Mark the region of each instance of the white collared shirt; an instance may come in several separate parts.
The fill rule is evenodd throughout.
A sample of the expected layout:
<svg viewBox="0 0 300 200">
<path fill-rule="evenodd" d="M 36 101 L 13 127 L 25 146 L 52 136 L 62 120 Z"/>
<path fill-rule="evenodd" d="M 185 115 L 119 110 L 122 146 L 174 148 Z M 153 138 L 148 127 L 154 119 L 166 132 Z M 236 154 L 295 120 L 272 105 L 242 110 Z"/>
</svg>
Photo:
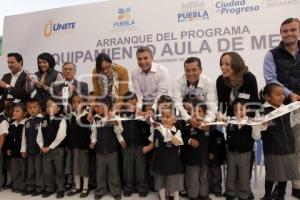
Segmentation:
<svg viewBox="0 0 300 200">
<path fill-rule="evenodd" d="M 191 117 L 184 108 L 182 102 L 183 97 L 188 94 L 192 93 L 197 96 L 198 99 L 204 102 L 207 106 L 207 114 L 205 117 L 205 121 L 209 122 L 213 122 L 215 120 L 217 111 L 218 110 L 217 103 L 217 97 L 215 84 L 206 76 L 202 73 L 200 74 L 198 83 L 197 87 L 193 86 L 187 84 L 187 80 L 185 75 L 183 72 L 183 74 L 176 78 L 174 82 L 172 90 L 172 94 L 175 101 L 175 105 L 179 111 L 184 120 L 188 120 Z"/>
<path fill-rule="evenodd" d="M 148 138 L 148 139 L 150 142 L 154 142 L 154 131 L 155 129 L 159 131 L 162 135 L 164 139 L 164 142 L 168 142 L 171 141 L 173 135 L 172 132 L 176 132 L 175 133 L 174 137 L 180 141 L 180 143 L 179 145 L 183 145 L 183 141 L 182 139 L 181 132 L 178 128 L 178 131 L 175 126 L 170 127 L 172 128 L 168 128 L 164 127 L 161 123 L 157 128 L 154 128 L 151 134 Z"/>
<path fill-rule="evenodd" d="M 149 72 L 147 73 L 143 72 L 140 67 L 139 67 L 132 71 L 131 75 L 133 91 L 137 95 L 138 99 L 138 108 L 142 108 L 143 103 L 147 102 L 151 102 L 154 103 L 153 109 L 154 108 L 156 108 L 156 104 L 158 99 L 161 95 L 168 95 L 168 81 L 169 77 L 167 68 L 161 65 L 154 62 L 152 62 L 151 68 Z"/>
<path fill-rule="evenodd" d="M 106 118 L 108 117 L 102 117 L 97 114 L 94 117 L 94 118 L 91 130 L 92 132 L 90 137 L 91 141 L 91 143 L 96 143 L 97 141 L 97 128 L 100 127 L 104 127 L 108 119 Z M 121 121 L 118 121 L 118 125 L 116 126 L 114 126 L 114 131 L 116 135 L 118 142 L 120 143 L 125 140 L 124 139 L 122 135 L 123 129 L 123 127 Z M 102 121 L 98 122 L 94 119 L 97 117 L 101 119 L 101 120 Z"/>
<path fill-rule="evenodd" d="M 7 120 L 3 120 L 0 124 L 0 135 L 5 134 L 7 135 L 9 133 L 8 128 L 9 130 L 9 124 Z M 1 114 L 0 112 L 0 115 L 4 115 L 3 111 Z"/>
<path fill-rule="evenodd" d="M 12 75 L 11 80 L 9 85 L 11 86 L 9 87 L 15 87 L 16 82 L 18 79 L 20 75 L 23 71 L 24 70 L 20 70 L 20 71 L 14 74 L 12 72 L 11 75 Z M 7 95 L 8 100 L 9 98 L 13 98 L 14 97 L 10 94 Z"/>
<path fill-rule="evenodd" d="M 66 136 L 67 127 L 67 123 L 66 123 L 65 119 L 62 119 L 59 125 L 59 129 L 58 129 L 56 137 L 52 143 L 49 146 L 50 149 L 54 149 L 63 141 Z M 45 145 L 44 144 L 42 129 L 42 124 L 40 124 L 38 131 L 37 137 L 36 141 L 40 148 L 41 148 Z M 55 118 L 52 116 L 51 115 L 50 120 L 52 120 Z"/>
</svg>

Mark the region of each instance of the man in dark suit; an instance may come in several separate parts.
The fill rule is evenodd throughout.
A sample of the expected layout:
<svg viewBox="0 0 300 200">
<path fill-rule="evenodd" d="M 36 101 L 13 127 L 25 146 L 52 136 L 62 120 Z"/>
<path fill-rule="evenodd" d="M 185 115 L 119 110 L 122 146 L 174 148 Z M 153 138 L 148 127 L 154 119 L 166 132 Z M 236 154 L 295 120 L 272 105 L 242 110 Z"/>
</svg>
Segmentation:
<svg viewBox="0 0 300 200">
<path fill-rule="evenodd" d="M 64 79 L 64 81 L 55 82 L 53 86 L 53 95 L 61 97 L 62 96 L 62 92 L 64 87 L 68 87 L 69 91 L 69 97 L 76 93 L 83 96 L 88 96 L 88 84 L 84 82 L 79 81 L 75 79 L 76 72 L 76 68 L 75 64 L 70 62 L 67 62 L 63 64 L 62 68 L 62 72 Z"/>
<path fill-rule="evenodd" d="M 23 60 L 22 56 L 18 53 L 9 53 L 7 56 L 8 69 L 9 68 L 11 72 L 4 75 L 0 81 L 0 96 L 2 96 L 1 101 L 8 100 L 6 99 L 11 99 L 18 100 L 24 102 L 28 97 L 27 93 L 25 91 L 25 85 L 27 77 L 27 73 L 23 71 Z"/>
</svg>

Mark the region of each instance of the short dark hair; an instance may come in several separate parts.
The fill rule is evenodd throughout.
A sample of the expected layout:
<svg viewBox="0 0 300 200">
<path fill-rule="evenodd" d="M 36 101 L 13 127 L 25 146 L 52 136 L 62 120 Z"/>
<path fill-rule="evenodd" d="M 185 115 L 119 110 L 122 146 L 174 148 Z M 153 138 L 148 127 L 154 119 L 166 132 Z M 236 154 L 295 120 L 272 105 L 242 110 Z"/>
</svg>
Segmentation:
<svg viewBox="0 0 300 200">
<path fill-rule="evenodd" d="M 96 58 L 96 72 L 99 73 L 101 72 L 101 66 L 104 61 L 109 63 L 112 64 L 112 59 L 109 57 L 110 56 L 104 53 L 100 53 Z"/>
<path fill-rule="evenodd" d="M 248 100 L 243 98 L 237 98 L 233 101 L 232 106 L 233 107 L 234 107 L 238 104 L 241 104 L 243 106 L 247 104 L 248 102 Z"/>
<path fill-rule="evenodd" d="M 14 58 L 18 61 L 16 62 L 22 62 L 22 66 L 23 64 L 23 59 L 21 54 L 14 52 L 10 53 L 9 54 L 8 52 L 7 57 L 16 57 Z"/>
<path fill-rule="evenodd" d="M 110 110 L 111 110 L 113 106 L 112 101 L 112 100 L 109 96 L 105 96 L 107 97 L 99 98 L 96 99 L 96 103 L 101 103 L 105 104 L 108 108 Z"/>
<path fill-rule="evenodd" d="M 293 22 L 298 22 L 300 27 L 300 20 L 297 18 L 293 18 L 291 17 L 286 19 L 281 23 L 280 28 L 284 25 L 289 24 Z"/>
<path fill-rule="evenodd" d="M 263 97 L 265 98 L 266 96 L 270 96 L 272 94 L 273 90 L 275 87 L 279 87 L 283 88 L 283 86 L 277 83 L 270 83 L 266 85 L 263 90 Z"/>
<path fill-rule="evenodd" d="M 173 105 L 174 102 L 171 96 L 167 95 L 162 95 L 158 98 L 157 103 L 158 105 L 164 103 L 172 103 Z"/>
<path fill-rule="evenodd" d="M 24 103 L 16 103 L 13 107 L 13 108 L 17 108 L 17 107 L 22 109 L 23 111 L 27 111 L 26 110 Z"/>
<path fill-rule="evenodd" d="M 126 102 L 130 100 L 137 99 L 138 99 L 136 94 L 130 91 L 129 91 L 125 93 L 122 98 L 124 102 Z"/>
<path fill-rule="evenodd" d="M 200 58 L 196 57 L 191 57 L 187 58 L 184 62 L 184 66 L 185 64 L 189 64 L 195 62 L 196 62 L 199 69 L 202 70 L 202 67 Z"/>
<path fill-rule="evenodd" d="M 41 101 L 40 103 L 39 99 L 35 98 L 31 98 L 27 100 L 26 103 L 26 108 L 29 104 L 36 103 L 41 107 Z"/>
<path fill-rule="evenodd" d="M 76 65 L 72 62 L 64 62 L 62 66 L 62 70 L 63 69 L 65 65 L 69 64 L 73 65 L 73 66 L 76 72 Z"/>
<path fill-rule="evenodd" d="M 153 56 L 153 52 L 152 51 L 149 47 L 145 46 L 142 46 L 138 48 L 136 52 L 136 55 L 140 53 L 147 52 L 152 56 Z"/>
</svg>

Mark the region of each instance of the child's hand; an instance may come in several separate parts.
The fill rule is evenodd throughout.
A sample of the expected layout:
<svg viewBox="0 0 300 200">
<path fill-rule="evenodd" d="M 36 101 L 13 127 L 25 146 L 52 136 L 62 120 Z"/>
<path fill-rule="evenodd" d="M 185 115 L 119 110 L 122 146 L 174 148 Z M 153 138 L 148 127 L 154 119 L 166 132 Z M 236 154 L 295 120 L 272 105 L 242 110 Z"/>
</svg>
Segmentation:
<svg viewBox="0 0 300 200">
<path fill-rule="evenodd" d="M 181 143 L 176 137 L 172 135 L 171 141 L 175 146 L 179 146 Z"/>
<path fill-rule="evenodd" d="M 122 148 L 126 148 L 127 146 L 126 142 L 124 140 L 120 142 L 120 144 Z"/>
<path fill-rule="evenodd" d="M 90 146 L 91 149 L 94 149 L 96 144 L 97 143 L 91 143 Z"/>
<path fill-rule="evenodd" d="M 111 124 L 115 126 L 118 126 L 119 124 L 119 122 L 115 120 L 111 121 Z"/>
<path fill-rule="evenodd" d="M 144 146 L 142 150 L 143 154 L 145 154 L 149 152 L 148 148 L 149 150 L 148 146 Z"/>
<path fill-rule="evenodd" d="M 51 149 L 48 147 L 42 147 L 41 150 L 43 153 L 47 154 Z"/>
<path fill-rule="evenodd" d="M 214 155 L 210 153 L 209 156 L 209 158 L 211 161 L 214 157 Z"/>
<path fill-rule="evenodd" d="M 143 154 L 145 154 L 152 150 L 154 147 L 154 143 L 150 143 L 148 146 L 144 146 L 142 150 Z"/>
<path fill-rule="evenodd" d="M 7 150 L 7 154 L 8 156 L 12 156 L 12 154 L 11 150 Z"/>
<path fill-rule="evenodd" d="M 204 125 L 208 123 L 209 122 L 203 121 L 199 128 L 202 130 L 207 132 L 208 130 L 209 132 L 210 126 L 208 125 Z"/>
<path fill-rule="evenodd" d="M 27 156 L 27 152 L 21 152 L 21 154 L 22 158 L 26 158 Z"/>
<path fill-rule="evenodd" d="M 190 140 L 190 144 L 193 148 L 197 148 L 199 146 L 199 142 L 197 140 L 193 139 Z"/>
</svg>

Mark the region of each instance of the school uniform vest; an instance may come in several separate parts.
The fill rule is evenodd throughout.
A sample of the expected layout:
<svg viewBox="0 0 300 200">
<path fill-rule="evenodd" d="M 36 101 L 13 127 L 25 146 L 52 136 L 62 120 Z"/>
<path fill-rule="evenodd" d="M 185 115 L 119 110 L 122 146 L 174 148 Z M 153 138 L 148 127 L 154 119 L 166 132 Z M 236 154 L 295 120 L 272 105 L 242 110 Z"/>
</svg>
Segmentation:
<svg viewBox="0 0 300 200">
<path fill-rule="evenodd" d="M 182 172 L 182 165 L 180 159 L 180 150 L 179 146 L 175 146 L 170 142 L 164 142 L 164 139 L 160 131 L 156 130 L 154 130 L 154 134 L 153 139 L 155 148 L 154 149 L 153 171 L 161 175 L 172 175 L 177 174 Z M 174 136 L 176 132 L 171 131 Z"/>
<path fill-rule="evenodd" d="M 191 127 L 191 126 L 187 126 L 184 134 L 187 134 L 187 136 L 189 139 L 193 139 L 198 141 L 199 142 L 199 146 L 196 148 L 195 148 L 190 145 L 186 143 L 184 147 L 185 149 L 185 153 L 186 165 L 190 165 L 194 166 L 197 165 L 201 166 L 205 166 L 207 165 L 208 157 L 208 145 L 209 137 L 205 135 L 204 131 L 197 129 Z"/>
<path fill-rule="evenodd" d="M 68 147 L 72 149 L 76 148 L 79 149 L 88 150 L 90 145 L 90 136 L 91 134 L 90 123 L 87 119 L 87 114 L 78 119 L 77 121 L 76 116 L 72 115 L 70 119 L 69 121 L 68 119 L 67 137 L 67 141 Z"/>
<path fill-rule="evenodd" d="M 1 113 L 0 118 L 0 123 L 1 123 L 6 120 L 8 122 L 7 116 L 6 118 L 3 113 L 2 115 Z M 4 143 L 2 147 L 1 152 L 6 152 L 7 148 L 7 143 L 5 140 Z"/>
<path fill-rule="evenodd" d="M 290 113 L 289 113 L 274 119 L 270 122 L 266 131 L 262 131 L 261 136 L 262 134 L 263 146 L 263 150 L 265 154 L 276 155 L 284 155 L 291 154 L 295 152 L 295 142 L 290 122 Z M 271 112 L 275 109 L 271 107 L 267 107 L 266 109 L 265 107 L 265 115 Z"/>
<path fill-rule="evenodd" d="M 24 124 L 20 124 L 17 126 L 16 126 L 13 124 L 11 124 L 9 128 L 9 134 L 7 138 L 8 142 L 8 149 L 10 149 L 12 154 L 12 157 L 21 157 L 20 151 L 21 149 L 22 134 L 24 126 Z"/>
<path fill-rule="evenodd" d="M 287 88 L 293 92 L 299 94 L 300 94 L 300 59 L 298 56 L 298 60 L 293 57 L 284 47 L 282 42 L 280 42 L 279 46 L 271 50 L 276 67 L 276 72 L 278 80 L 281 83 Z M 298 41 L 298 45 L 300 48 L 300 41 Z"/>
<path fill-rule="evenodd" d="M 59 128 L 61 122 L 61 118 L 59 115 L 58 119 L 54 118 L 51 121 L 49 116 L 47 116 L 43 119 L 42 124 L 42 133 L 43 137 L 44 147 L 49 147 L 56 138 Z M 65 145 L 64 141 L 63 141 L 56 147 L 64 147 Z"/>
<path fill-rule="evenodd" d="M 145 142 L 146 137 L 147 139 L 146 134 L 143 125 L 144 122 L 136 120 L 134 120 L 135 117 L 135 113 L 129 112 L 123 112 L 122 114 L 121 112 L 121 117 L 123 117 L 133 119 L 133 120 L 130 120 L 122 121 L 123 130 L 122 135 L 128 147 L 129 146 L 143 146 Z"/>
<path fill-rule="evenodd" d="M 253 150 L 254 142 L 253 138 L 252 137 L 252 127 L 248 125 L 246 125 L 242 126 L 239 130 L 238 125 L 233 124 L 229 124 L 226 130 L 227 132 L 227 142 L 226 140 L 228 150 L 229 150 L 236 153 L 243 153 L 248 152 Z"/>
<path fill-rule="evenodd" d="M 96 152 L 100 154 L 106 154 L 116 152 L 118 149 L 118 143 L 116 135 L 114 131 L 114 125 L 107 121 L 104 127 L 97 127 L 97 135 Z M 101 120 L 100 118 L 96 117 L 95 116 L 95 121 L 98 122 L 102 121 Z"/>
<path fill-rule="evenodd" d="M 209 165 L 213 165 L 220 166 L 223 164 L 226 159 L 226 151 L 224 134 L 220 131 L 216 129 L 215 129 L 211 131 L 210 130 L 209 139 L 209 146 L 208 144 L 209 150 L 209 154 L 213 154 L 213 158 L 209 160 Z"/>
<path fill-rule="evenodd" d="M 35 117 L 30 119 L 25 122 L 25 130 L 26 142 L 27 150 L 26 150 L 29 155 L 34 155 L 39 153 L 40 151 L 40 149 L 36 141 L 39 127 L 43 119 L 39 117 Z"/>
</svg>

